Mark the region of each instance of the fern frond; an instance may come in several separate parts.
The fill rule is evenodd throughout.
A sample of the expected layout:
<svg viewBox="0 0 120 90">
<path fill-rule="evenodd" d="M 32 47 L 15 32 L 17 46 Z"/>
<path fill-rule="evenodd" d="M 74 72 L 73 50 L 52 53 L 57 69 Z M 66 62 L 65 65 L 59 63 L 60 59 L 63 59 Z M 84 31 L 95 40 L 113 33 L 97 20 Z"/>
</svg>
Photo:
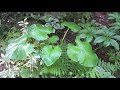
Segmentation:
<svg viewBox="0 0 120 90">
<path fill-rule="evenodd" d="M 110 73 L 112 72 L 107 72 L 101 67 L 97 66 L 91 70 L 86 76 L 88 78 L 115 78 L 115 76 Z"/>
<path fill-rule="evenodd" d="M 63 52 L 62 53 L 61 57 L 52 65 L 48 67 L 44 65 L 41 71 L 43 73 L 41 74 L 48 75 L 52 76 L 52 75 L 56 77 L 73 77 L 77 75 L 81 76 L 80 75 L 84 72 L 85 72 L 85 71 L 84 67 L 83 69 L 81 65 L 80 67 L 80 64 L 76 62 L 69 60 L 69 59 L 66 52 L 66 45 L 68 44 L 62 43 L 61 46 Z"/>
<path fill-rule="evenodd" d="M 54 76 L 61 77 L 71 77 L 71 74 L 74 75 L 78 74 L 80 70 L 80 68 L 79 64 L 75 62 L 71 62 L 70 60 L 59 59 L 57 62 L 50 66 L 49 67 L 45 66 L 42 68 L 41 72 L 44 74 L 49 75 L 49 74 Z"/>
<path fill-rule="evenodd" d="M 115 66 L 117 70 L 120 70 L 120 61 L 115 61 Z"/>
<path fill-rule="evenodd" d="M 112 63 L 103 61 L 104 60 L 99 60 L 98 65 L 98 66 L 103 68 L 106 72 L 110 72 L 113 73 L 118 69 L 115 67 L 119 66 Z M 117 63 L 116 62 L 116 64 L 117 64 Z"/>
</svg>

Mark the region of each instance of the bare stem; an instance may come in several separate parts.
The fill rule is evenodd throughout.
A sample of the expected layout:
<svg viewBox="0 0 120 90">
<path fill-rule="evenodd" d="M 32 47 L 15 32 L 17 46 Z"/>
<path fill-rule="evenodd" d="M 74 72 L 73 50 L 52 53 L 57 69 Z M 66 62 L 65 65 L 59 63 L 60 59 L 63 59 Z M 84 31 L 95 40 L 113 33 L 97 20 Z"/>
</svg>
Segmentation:
<svg viewBox="0 0 120 90">
<path fill-rule="evenodd" d="M 69 28 L 68 28 L 64 35 L 62 39 L 62 43 L 63 42 L 68 32 Z"/>
</svg>

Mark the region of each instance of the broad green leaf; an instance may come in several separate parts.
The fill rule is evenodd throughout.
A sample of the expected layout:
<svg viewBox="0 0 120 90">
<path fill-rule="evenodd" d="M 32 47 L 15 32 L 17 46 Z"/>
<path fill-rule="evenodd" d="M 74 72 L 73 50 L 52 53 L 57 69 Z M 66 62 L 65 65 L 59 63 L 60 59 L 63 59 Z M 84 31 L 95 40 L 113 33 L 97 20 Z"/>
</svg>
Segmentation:
<svg viewBox="0 0 120 90">
<path fill-rule="evenodd" d="M 98 62 L 98 58 L 96 54 L 94 53 L 87 53 L 86 51 L 85 56 L 86 54 L 85 59 L 83 63 L 79 63 L 82 65 L 88 67 L 95 67 L 96 66 Z"/>
<path fill-rule="evenodd" d="M 34 53 L 34 49 L 32 45 L 31 44 L 23 43 L 19 43 L 19 41 L 17 45 L 17 43 L 13 43 L 9 44 L 7 48 L 6 47 L 6 52 L 5 56 L 10 59 L 17 60 L 26 60 L 27 59 L 27 55 L 28 57 L 30 53 L 31 54 L 33 51 Z"/>
<path fill-rule="evenodd" d="M 104 31 L 100 29 L 101 30 L 97 30 L 95 33 L 99 35 L 102 35 L 106 33 Z"/>
<path fill-rule="evenodd" d="M 117 36 L 113 36 L 113 38 L 120 41 L 120 35 L 115 35 Z"/>
<path fill-rule="evenodd" d="M 59 37 L 55 35 L 54 35 L 48 39 L 49 43 L 56 43 L 59 39 Z"/>
<path fill-rule="evenodd" d="M 15 43 L 12 45 L 14 45 L 25 42 L 27 40 L 28 36 L 28 34 L 23 34 L 22 36 L 16 39 L 12 42 L 10 43 Z"/>
<path fill-rule="evenodd" d="M 115 47 L 115 49 L 119 50 L 119 44 L 113 39 L 111 39 L 110 42 L 113 47 Z"/>
<path fill-rule="evenodd" d="M 109 46 L 110 44 L 110 39 L 108 38 L 106 38 L 103 44 L 105 45 L 105 47 Z"/>
<path fill-rule="evenodd" d="M 64 26 L 65 26 L 71 29 L 71 31 L 76 32 L 80 31 L 81 27 L 80 29 L 80 26 L 72 22 L 64 22 L 60 24 Z"/>
<path fill-rule="evenodd" d="M 109 32 L 109 36 L 111 36 L 115 35 L 115 31 L 114 33 L 112 29 L 112 32 L 110 29 Z"/>
<path fill-rule="evenodd" d="M 76 37 L 75 41 L 77 45 L 78 46 L 82 49 L 84 49 L 88 52 L 92 53 L 93 51 L 92 52 L 92 47 L 89 42 L 84 42 L 80 41 L 79 37 Z"/>
<path fill-rule="evenodd" d="M 31 74 L 31 72 L 29 68 L 27 67 L 22 67 L 20 71 L 20 76 L 23 78 L 29 78 Z"/>
<path fill-rule="evenodd" d="M 55 33 L 55 30 L 51 27 L 47 27 L 43 26 L 40 24 L 34 24 L 29 27 L 28 28 L 28 32 L 29 36 L 39 41 L 42 40 L 46 40 L 48 38 L 48 34 L 53 33 Z"/>
<path fill-rule="evenodd" d="M 19 45 L 19 47 L 17 47 L 15 51 L 12 53 L 11 52 L 12 56 L 11 54 L 11 59 L 19 60 L 23 60 L 27 59 L 27 54 L 26 54 L 24 49 L 23 48 L 22 49 L 23 45 Z"/>
<path fill-rule="evenodd" d="M 94 43 L 99 43 L 103 42 L 106 38 L 107 37 L 100 36 L 98 37 L 94 40 Z"/>
<path fill-rule="evenodd" d="M 68 44 L 67 50 L 67 54 L 71 60 L 78 62 L 82 65 L 86 67 L 95 67 L 96 66 L 98 62 L 98 58 L 96 54 L 94 53 L 93 53 L 91 45 L 87 42 L 84 42 L 80 41 L 79 37 L 76 37 L 75 43 L 76 41 L 77 46 L 71 45 L 73 44 Z"/>
<path fill-rule="evenodd" d="M 85 34 L 80 34 L 79 37 L 82 38 L 86 38 L 87 35 Z"/>
<path fill-rule="evenodd" d="M 41 54 L 42 59 L 47 66 L 51 66 L 53 64 L 58 60 L 61 55 L 62 51 L 60 47 L 58 46 L 46 45 L 48 46 L 44 46 L 42 49 Z"/>
<path fill-rule="evenodd" d="M 45 40 L 49 37 L 48 36 L 46 33 L 38 31 L 39 30 L 35 30 L 30 32 L 30 36 L 39 41 L 41 40 Z"/>
<path fill-rule="evenodd" d="M 85 57 L 85 55 L 82 51 L 81 53 L 81 49 L 77 46 L 71 45 L 73 44 L 68 44 L 67 50 L 67 54 L 69 57 L 71 59 L 76 62 L 81 61 L 79 62 L 83 62 Z"/>
<path fill-rule="evenodd" d="M 87 35 L 86 40 L 87 42 L 91 42 L 93 38 L 93 36 L 89 35 Z"/>
<path fill-rule="evenodd" d="M 89 33 L 89 31 L 85 29 L 82 29 L 80 32 L 79 30 L 80 34 L 85 34 Z"/>
</svg>

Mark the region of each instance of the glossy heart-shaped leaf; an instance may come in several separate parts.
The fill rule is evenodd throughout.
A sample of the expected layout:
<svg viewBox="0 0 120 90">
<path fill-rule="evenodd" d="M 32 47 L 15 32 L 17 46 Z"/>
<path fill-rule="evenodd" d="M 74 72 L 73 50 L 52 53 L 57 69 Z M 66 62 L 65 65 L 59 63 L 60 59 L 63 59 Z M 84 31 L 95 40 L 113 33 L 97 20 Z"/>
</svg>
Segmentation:
<svg viewBox="0 0 120 90">
<path fill-rule="evenodd" d="M 67 54 L 70 58 L 71 59 L 76 62 L 80 61 L 81 62 L 85 61 L 84 60 L 85 54 L 81 52 L 81 49 L 77 46 L 71 45 L 73 44 L 68 44 L 67 50 Z M 81 59 L 81 57 L 82 57 L 82 58 Z"/>
<path fill-rule="evenodd" d="M 56 43 L 59 39 L 59 37 L 55 35 L 54 35 L 48 39 L 48 42 L 51 43 Z"/>
<path fill-rule="evenodd" d="M 92 47 L 89 42 L 82 42 L 79 37 L 76 37 L 75 41 L 77 45 L 78 46 L 82 49 L 87 51 L 88 52 L 92 53 L 93 51 L 92 52 Z"/>
<path fill-rule="evenodd" d="M 58 60 L 61 55 L 62 51 L 60 47 L 58 46 L 46 45 L 48 46 L 44 46 L 42 49 L 41 54 L 42 59 L 47 66 L 51 66 L 53 64 Z"/>
<path fill-rule="evenodd" d="M 77 37 L 75 41 L 77 45 L 78 46 L 71 45 L 73 44 L 68 44 L 67 50 L 67 54 L 71 60 L 78 62 L 82 65 L 86 67 L 95 67 L 96 66 L 98 62 L 98 58 L 96 54 L 94 53 L 93 53 L 91 45 L 87 42 L 84 42 L 80 41 L 79 37 Z"/>
<path fill-rule="evenodd" d="M 76 32 L 80 31 L 81 27 L 80 29 L 80 26 L 72 22 L 64 22 L 60 24 L 64 26 L 65 26 L 71 29 L 71 31 Z"/>
<path fill-rule="evenodd" d="M 47 27 L 43 26 L 40 24 L 34 24 L 29 27 L 28 28 L 28 32 L 29 36 L 39 41 L 42 40 L 46 40 L 48 38 L 48 34 L 53 33 L 55 33 L 55 30 L 51 27 Z"/>
<path fill-rule="evenodd" d="M 6 47 L 6 52 L 5 56 L 10 59 L 17 60 L 26 60 L 27 58 L 27 56 L 30 56 L 28 55 L 35 51 L 32 45 L 24 42 L 17 42 L 19 43 L 16 42 L 14 43 L 9 44 L 7 48 Z"/>
</svg>

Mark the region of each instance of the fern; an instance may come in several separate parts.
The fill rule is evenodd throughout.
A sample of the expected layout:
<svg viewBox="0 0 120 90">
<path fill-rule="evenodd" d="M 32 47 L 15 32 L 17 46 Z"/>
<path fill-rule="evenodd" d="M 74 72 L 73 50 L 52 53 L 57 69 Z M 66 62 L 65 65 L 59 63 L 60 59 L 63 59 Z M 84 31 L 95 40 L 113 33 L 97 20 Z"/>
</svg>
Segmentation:
<svg viewBox="0 0 120 90">
<path fill-rule="evenodd" d="M 58 59 L 60 60 L 58 60 L 52 65 L 48 67 L 44 65 L 41 71 L 42 74 L 45 75 L 51 75 L 61 77 L 67 76 L 68 75 L 69 77 L 69 74 L 74 74 L 78 73 L 79 68 L 79 64 L 75 62 L 73 62 L 70 60 L 69 60 L 67 55 L 65 51 L 66 49 L 66 45 L 67 44 L 63 43 L 62 42 L 61 47 L 63 51 L 63 52 L 60 58 Z"/>
<path fill-rule="evenodd" d="M 120 69 L 120 62 L 117 62 L 117 60 L 114 64 L 110 62 L 104 62 L 103 60 L 99 60 L 98 65 L 91 70 L 87 71 L 85 75 L 87 78 L 115 78 L 114 73 L 116 71 Z"/>
<path fill-rule="evenodd" d="M 118 66 L 109 62 L 104 62 L 103 60 L 99 60 L 98 66 L 103 68 L 105 71 L 114 73 L 117 69 L 115 68 Z"/>
<path fill-rule="evenodd" d="M 62 54 L 60 58 L 58 59 L 60 60 L 58 60 L 52 65 L 48 67 L 49 66 L 43 65 L 42 71 L 41 69 L 41 73 L 42 77 L 46 77 L 44 76 L 49 77 L 47 76 L 57 77 L 69 77 L 67 78 L 72 77 L 77 77 L 75 76 L 81 77 L 83 75 L 84 78 L 84 71 L 85 73 L 88 68 L 86 68 L 82 66 L 78 63 L 70 60 L 69 59 L 66 52 L 67 48 L 66 47 L 67 44 L 65 43 L 61 43 L 61 45 L 60 45 L 62 50 Z"/>
<path fill-rule="evenodd" d="M 115 66 L 117 70 L 120 70 L 120 62 L 119 61 L 115 61 Z"/>
</svg>

